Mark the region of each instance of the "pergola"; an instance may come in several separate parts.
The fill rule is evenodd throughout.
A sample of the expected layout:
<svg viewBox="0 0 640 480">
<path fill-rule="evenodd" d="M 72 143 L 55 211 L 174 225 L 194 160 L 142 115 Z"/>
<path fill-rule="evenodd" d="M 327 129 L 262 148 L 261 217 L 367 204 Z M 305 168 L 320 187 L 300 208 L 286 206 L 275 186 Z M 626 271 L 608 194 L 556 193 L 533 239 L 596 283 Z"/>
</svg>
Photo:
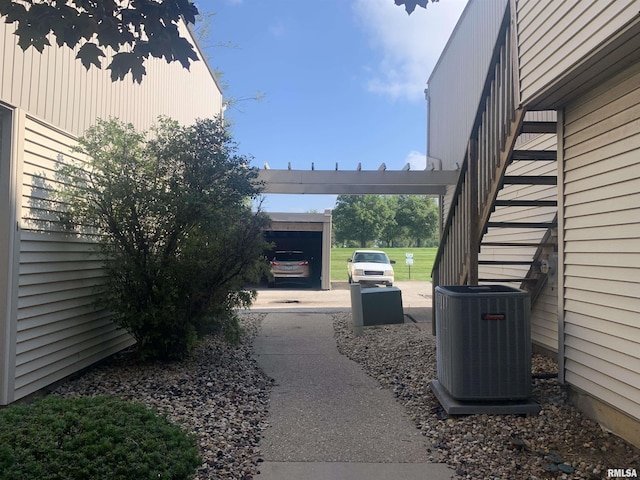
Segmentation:
<svg viewBox="0 0 640 480">
<path fill-rule="evenodd" d="M 447 185 L 455 185 L 459 171 L 426 170 L 417 170 L 411 171 L 408 165 L 400 171 L 388 171 L 383 163 L 378 170 L 369 171 L 361 169 L 359 165 L 356 171 L 340 171 L 337 164 L 335 170 L 315 170 L 312 163 L 311 170 L 271 169 L 266 163 L 264 169 L 260 170 L 258 180 L 264 182 L 263 194 L 317 194 L 336 195 L 345 194 L 400 194 L 445 195 Z M 274 240 L 280 238 L 283 242 L 288 241 L 295 235 L 299 235 L 298 242 L 307 242 L 307 248 L 317 251 L 322 259 L 319 263 L 321 284 L 321 289 L 330 289 L 331 211 L 317 214 L 271 213 L 272 225 L 269 233 Z"/>
</svg>

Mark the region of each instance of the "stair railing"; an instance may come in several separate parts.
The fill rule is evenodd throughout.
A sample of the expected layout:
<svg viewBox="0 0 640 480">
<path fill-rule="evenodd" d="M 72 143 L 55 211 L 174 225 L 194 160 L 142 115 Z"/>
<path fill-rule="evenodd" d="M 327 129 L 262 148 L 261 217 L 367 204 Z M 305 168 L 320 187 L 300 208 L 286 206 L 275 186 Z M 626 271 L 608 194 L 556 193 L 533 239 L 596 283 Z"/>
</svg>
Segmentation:
<svg viewBox="0 0 640 480">
<path fill-rule="evenodd" d="M 467 147 L 442 233 L 432 272 L 433 289 L 439 285 L 473 285 L 478 283 L 478 252 L 484 229 L 491 213 L 524 118 L 524 112 L 517 104 L 518 100 L 516 64 L 508 10 L 500 32 L 494 52 L 491 68 L 486 80 L 480 105 Z"/>
</svg>

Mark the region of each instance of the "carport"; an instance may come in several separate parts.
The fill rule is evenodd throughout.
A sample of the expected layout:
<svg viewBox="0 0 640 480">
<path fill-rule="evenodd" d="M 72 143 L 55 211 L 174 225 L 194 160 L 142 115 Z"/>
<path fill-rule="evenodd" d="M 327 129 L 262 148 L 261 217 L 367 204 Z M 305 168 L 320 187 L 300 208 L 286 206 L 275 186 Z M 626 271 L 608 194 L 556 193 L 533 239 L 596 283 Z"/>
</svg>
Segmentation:
<svg viewBox="0 0 640 480">
<path fill-rule="evenodd" d="M 278 194 L 416 194 L 441 196 L 445 194 L 447 185 L 455 185 L 458 175 L 458 171 L 426 170 L 411 171 L 408 164 L 400 171 L 388 171 L 383 163 L 378 170 L 369 171 L 361 170 L 359 165 L 356 171 L 339 171 L 337 163 L 335 170 L 314 170 L 306 171 L 289 169 L 285 170 L 272 170 L 266 163 L 264 169 L 260 170 L 258 180 L 264 184 L 263 193 Z M 272 221 L 271 228 L 265 231 L 265 238 L 274 242 L 276 249 L 287 250 L 303 250 L 313 256 L 312 274 L 315 278 L 315 284 L 325 291 L 331 288 L 331 269 L 330 265 L 331 243 L 331 211 L 327 210 L 323 213 L 268 213 Z"/>
<path fill-rule="evenodd" d="M 317 286 L 324 290 L 330 289 L 331 272 L 330 267 L 331 241 L 331 211 L 327 210 L 323 213 L 269 213 L 272 222 L 270 228 L 264 232 L 265 239 L 274 243 L 274 250 L 300 250 L 305 252 L 310 258 L 312 285 Z"/>
</svg>

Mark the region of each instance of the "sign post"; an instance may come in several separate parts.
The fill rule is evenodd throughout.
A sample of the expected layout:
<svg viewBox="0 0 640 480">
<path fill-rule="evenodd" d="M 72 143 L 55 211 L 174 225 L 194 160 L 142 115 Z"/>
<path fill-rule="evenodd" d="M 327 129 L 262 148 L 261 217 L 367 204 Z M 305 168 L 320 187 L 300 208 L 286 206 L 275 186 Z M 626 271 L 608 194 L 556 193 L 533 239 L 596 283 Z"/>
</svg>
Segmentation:
<svg viewBox="0 0 640 480">
<path fill-rule="evenodd" d="M 409 281 L 411 278 L 411 265 L 413 265 L 413 253 L 406 253 L 405 256 L 406 265 L 408 266 L 409 272 Z"/>
</svg>

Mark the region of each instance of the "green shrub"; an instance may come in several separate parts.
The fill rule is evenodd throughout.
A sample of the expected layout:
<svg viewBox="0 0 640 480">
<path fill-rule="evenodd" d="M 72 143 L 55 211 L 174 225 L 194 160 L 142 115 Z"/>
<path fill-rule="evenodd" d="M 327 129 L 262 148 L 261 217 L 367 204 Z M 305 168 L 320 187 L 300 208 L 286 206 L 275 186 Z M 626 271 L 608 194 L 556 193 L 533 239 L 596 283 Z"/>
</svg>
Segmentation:
<svg viewBox="0 0 640 480">
<path fill-rule="evenodd" d="M 192 478 L 201 461 L 194 439 L 178 427 L 141 404 L 110 397 L 75 398 L 71 399 L 52 396 L 29 404 L 13 405 L 0 410 L 0 477 L 4 480 L 75 480 L 108 479 L 112 480 L 149 479 L 168 479 L 175 480 Z"/>
<path fill-rule="evenodd" d="M 261 189 L 257 168 L 249 168 L 249 159 L 237 153 L 237 147 L 222 119 L 199 120 L 192 126 L 180 126 L 177 122 L 163 118 L 148 132 L 138 133 L 132 126 L 116 120 L 99 121 L 80 138 L 77 151 L 84 160 L 67 159 L 56 171 L 60 188 L 56 193 L 58 205 L 65 206 L 59 220 L 71 233 L 90 236 L 98 243 L 104 260 L 106 277 L 98 296 L 98 305 L 111 313 L 116 324 L 125 329 L 136 339 L 139 354 L 142 359 L 178 360 L 187 356 L 204 332 L 234 328 L 234 310 L 249 306 L 255 295 L 244 291 L 244 285 L 260 279 L 268 270 L 262 254 L 268 246 L 262 232 L 271 220 L 260 211 L 253 212 L 251 200 L 257 198 Z"/>
</svg>

